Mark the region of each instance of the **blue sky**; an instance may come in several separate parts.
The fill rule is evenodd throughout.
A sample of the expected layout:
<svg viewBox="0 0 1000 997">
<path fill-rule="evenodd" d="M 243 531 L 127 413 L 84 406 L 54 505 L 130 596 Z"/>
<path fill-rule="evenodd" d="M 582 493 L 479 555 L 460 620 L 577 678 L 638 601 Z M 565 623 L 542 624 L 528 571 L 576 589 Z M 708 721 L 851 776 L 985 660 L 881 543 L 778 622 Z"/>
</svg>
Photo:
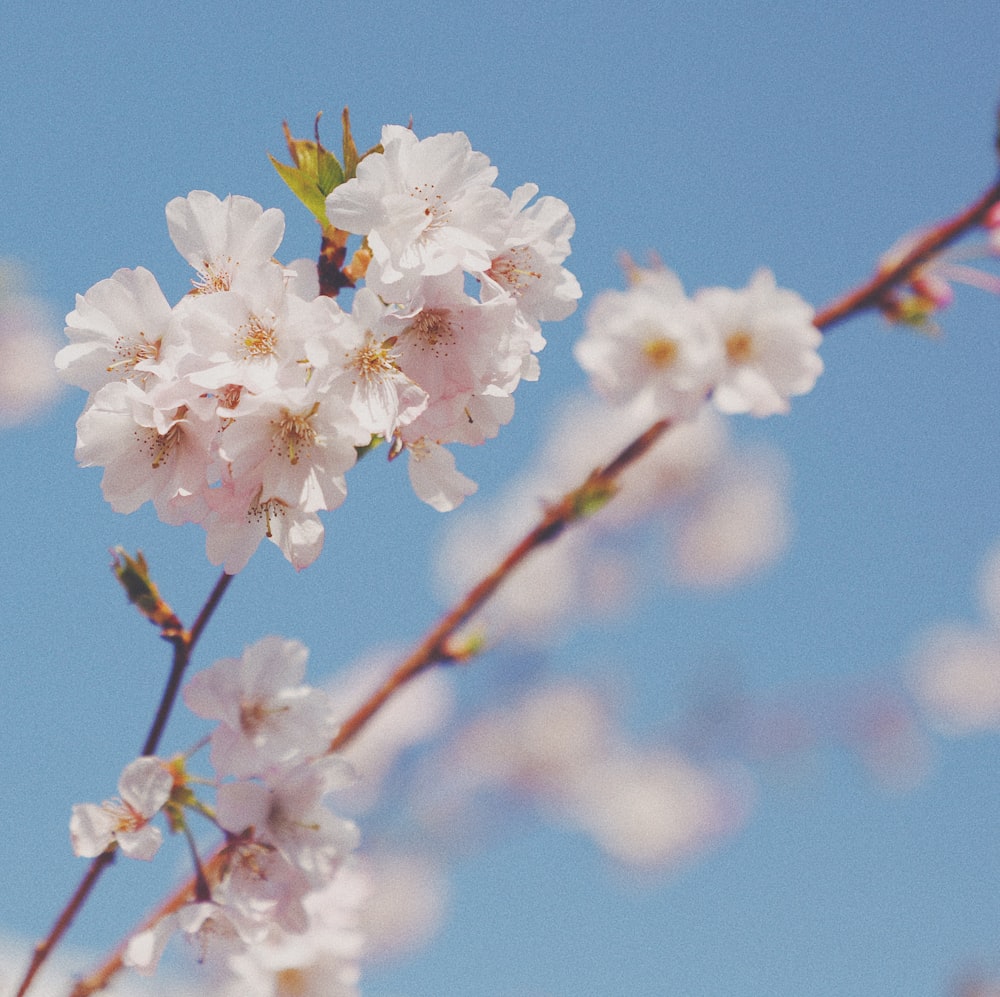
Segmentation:
<svg viewBox="0 0 1000 997">
<path fill-rule="evenodd" d="M 581 312 L 548 333 L 540 382 L 521 386 L 516 418 L 491 445 L 458 458 L 486 503 L 526 466 L 565 394 L 585 388 L 570 351 L 594 294 L 622 284 L 617 254 L 657 251 L 688 287 L 742 284 L 763 264 L 817 307 L 866 275 L 877 256 L 908 230 L 958 210 L 993 180 L 1000 18 L 990 2 L 756 3 L 495 6 L 475 3 L 61 4 L 10 0 L 0 15 L 0 159 L 7 194 L 0 218 L 0 256 L 20 260 L 57 317 L 72 309 L 73 297 L 120 267 L 149 266 L 171 299 L 183 294 L 189 274 L 167 237 L 163 205 L 194 188 L 244 194 L 287 212 L 286 259 L 314 252 L 318 234 L 265 159 L 282 151 L 281 120 L 306 135 L 318 110 L 332 146 L 339 109 L 349 104 L 359 145 L 375 141 L 382 123 L 413 123 L 419 135 L 460 129 L 497 164 L 505 191 L 529 180 L 568 202 L 578 222 L 571 265 L 585 291 Z M 455 860 L 448 918 L 434 943 L 408 961 L 371 971 L 363 992 L 374 995 L 657 995 L 942 994 L 967 969 L 999 970 L 997 736 L 936 739 L 928 774 L 909 792 L 886 793 L 832 737 L 810 752 L 753 769 L 756 796 L 745 828 L 674 874 L 638 880 L 612 867 L 581 837 L 520 812 L 485 849 Z M 998 536 L 1000 299 L 962 289 L 936 340 L 889 328 L 875 315 L 835 329 L 822 349 L 827 373 L 787 418 L 732 424 L 739 445 L 772 444 L 787 456 L 795 531 L 784 559 L 746 586 L 707 594 L 663 586 L 644 595 L 632 620 L 592 625 L 525 662 L 498 650 L 453 679 L 462 702 L 483 705 L 519 667 L 617 681 L 630 729 L 677 739 L 701 692 L 734 684 L 756 703 L 795 703 L 808 713 L 885 686 L 903 691 L 902 666 L 923 631 L 942 620 L 978 621 L 975 572 Z M 109 546 L 142 547 L 168 600 L 189 621 L 216 579 L 197 528 L 167 529 L 146 511 L 121 518 L 102 502 L 98 472 L 76 469 L 71 451 L 82 395 L 69 389 L 46 417 L 0 436 L 7 529 L 0 534 L 0 598 L 5 609 L 0 742 L 7 778 L 0 931 L 32 939 L 44 932 L 81 871 L 65 833 L 71 803 L 105 797 L 142 738 L 167 650 L 125 606 L 106 567 Z M 444 521 L 412 496 L 398 467 L 359 467 L 346 506 L 327 519 L 327 548 L 317 564 L 297 577 L 274 550 L 261 550 L 235 584 L 198 654 L 202 665 L 270 632 L 301 638 L 311 648 L 315 679 L 344 667 L 370 645 L 413 641 L 443 607 L 430 567 Z M 74 931 L 76 946 L 106 948 L 176 874 L 168 858 L 152 869 L 115 869 Z M 178 720 L 175 747 L 196 729 Z"/>
</svg>

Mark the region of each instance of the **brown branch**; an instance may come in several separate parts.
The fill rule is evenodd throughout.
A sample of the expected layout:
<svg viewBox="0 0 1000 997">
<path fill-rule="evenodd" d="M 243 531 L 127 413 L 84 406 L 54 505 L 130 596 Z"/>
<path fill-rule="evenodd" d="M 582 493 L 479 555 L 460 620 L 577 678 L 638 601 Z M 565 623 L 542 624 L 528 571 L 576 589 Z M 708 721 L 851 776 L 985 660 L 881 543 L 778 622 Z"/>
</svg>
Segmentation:
<svg viewBox="0 0 1000 997">
<path fill-rule="evenodd" d="M 140 753 L 143 757 L 155 753 L 176 699 L 184 672 L 189 664 L 195 645 L 229 585 L 233 576 L 222 573 L 202 608 L 191 630 L 177 633 L 172 625 L 169 635 L 164 631 L 164 635 L 173 644 L 174 652 L 170 673 L 155 716 Z M 117 851 L 113 849 L 101 854 L 94 859 L 74 893 L 61 912 L 46 938 L 35 946 L 29 966 L 15 997 L 24 997 L 35 976 L 68 929 L 84 905 L 103 872 L 113 863 Z"/>
<path fill-rule="evenodd" d="M 558 537 L 567 526 L 595 511 L 612 497 L 617 488 L 617 480 L 624 471 L 643 456 L 673 424 L 668 420 L 659 420 L 630 444 L 605 467 L 592 472 L 585 483 L 546 508 L 538 524 L 431 630 L 415 650 L 368 700 L 344 722 L 330 746 L 330 752 L 339 750 L 352 740 L 366 723 L 396 691 L 430 666 L 453 659 L 446 646 L 458 629 L 488 600 L 515 568 L 535 550 Z"/>
<path fill-rule="evenodd" d="M 816 314 L 814 324 L 823 331 L 869 308 L 881 309 L 886 305 L 889 292 L 906 282 L 923 265 L 970 230 L 981 224 L 992 207 L 1000 202 L 1000 179 L 978 199 L 957 215 L 928 229 L 898 262 L 889 267 L 879 269 L 870 280 L 827 305 Z"/>
</svg>

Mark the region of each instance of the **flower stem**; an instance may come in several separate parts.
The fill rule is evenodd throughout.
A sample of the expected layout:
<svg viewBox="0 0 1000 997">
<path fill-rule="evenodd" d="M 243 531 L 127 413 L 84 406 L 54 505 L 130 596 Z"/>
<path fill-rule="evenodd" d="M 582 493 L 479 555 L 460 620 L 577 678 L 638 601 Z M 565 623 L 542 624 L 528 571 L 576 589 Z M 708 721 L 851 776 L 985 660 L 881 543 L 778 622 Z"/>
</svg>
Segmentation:
<svg viewBox="0 0 1000 997">
<path fill-rule="evenodd" d="M 155 716 L 140 753 L 145 756 L 155 753 L 177 696 L 182 678 L 196 644 L 234 576 L 222 573 L 199 613 L 191 630 L 183 631 L 168 638 L 175 648 L 170 673 Z M 61 912 L 46 938 L 35 946 L 30 964 L 15 997 L 24 997 L 37 973 L 70 926 L 102 874 L 114 861 L 116 850 L 109 850 L 94 859 L 71 898 Z"/>
<path fill-rule="evenodd" d="M 957 215 L 928 229 L 901 259 L 892 266 L 878 270 L 870 280 L 832 302 L 818 312 L 814 320 L 816 327 L 824 331 L 864 310 L 882 307 L 889 291 L 906 282 L 921 265 L 973 228 L 981 224 L 993 206 L 1000 202 L 1000 180 L 997 180 L 983 195 Z"/>
</svg>

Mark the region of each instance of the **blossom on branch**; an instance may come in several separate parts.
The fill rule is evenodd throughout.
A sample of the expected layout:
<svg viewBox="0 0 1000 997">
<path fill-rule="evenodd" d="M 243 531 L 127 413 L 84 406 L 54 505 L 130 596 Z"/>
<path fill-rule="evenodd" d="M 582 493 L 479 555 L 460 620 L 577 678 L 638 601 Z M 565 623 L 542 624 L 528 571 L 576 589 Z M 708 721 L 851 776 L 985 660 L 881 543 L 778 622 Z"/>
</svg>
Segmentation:
<svg viewBox="0 0 1000 997">
<path fill-rule="evenodd" d="M 608 291 L 598 297 L 588 316 L 586 335 L 576 344 L 575 355 L 599 393 L 613 402 L 648 403 L 660 418 L 679 420 L 692 418 L 710 397 L 722 412 L 764 416 L 788 411 L 788 397 L 809 392 L 824 367 L 816 351 L 823 337 L 812 323 L 813 309 L 794 292 L 777 287 L 770 271 L 758 270 L 745 289 L 707 288 L 688 298 L 675 274 L 664 268 L 645 270 L 633 267 L 630 273 L 632 284 L 625 292 Z"/>
<path fill-rule="evenodd" d="M 153 757 L 142 757 L 129 764 L 123 771 L 118 784 L 120 799 L 107 801 L 100 805 L 86 803 L 74 805 L 70 822 L 70 833 L 74 853 L 81 857 L 93 858 L 105 852 L 114 843 L 129 857 L 151 860 L 162 843 L 162 833 L 149 822 L 169 800 L 174 781 L 173 776 L 160 759 Z"/>
<path fill-rule="evenodd" d="M 409 450 L 411 482 L 417 495 L 441 511 L 456 507 L 476 486 L 457 471 L 449 444 L 481 445 L 512 418 L 518 382 L 538 377 L 537 351 L 544 346 L 540 322 L 570 315 L 581 293 L 575 278 L 563 267 L 575 223 L 565 204 L 526 183 L 510 197 L 492 185 L 498 172 L 461 132 L 419 139 L 405 127 L 385 126 L 381 147 L 361 159 L 355 177 L 335 187 L 325 201 L 330 220 L 341 232 L 362 235 L 372 260 L 349 313 L 320 293 L 316 265 L 298 261 L 287 269 L 274 258 L 284 231 L 284 215 L 246 198 L 194 191 L 167 204 L 167 223 L 176 248 L 198 272 L 191 291 L 172 309 L 148 270 L 122 270 L 89 290 L 66 320 L 70 343 L 57 358 L 63 378 L 91 392 L 77 428 L 80 463 L 104 467 L 103 492 L 116 511 L 129 512 L 150 500 L 165 523 L 199 522 L 206 531 L 206 554 L 229 574 L 241 571 L 263 538 L 273 541 L 297 569 L 310 565 L 322 549 L 324 529 L 318 514 L 336 509 L 347 496 L 346 474 L 366 449 L 387 440 L 389 458 Z"/>
</svg>

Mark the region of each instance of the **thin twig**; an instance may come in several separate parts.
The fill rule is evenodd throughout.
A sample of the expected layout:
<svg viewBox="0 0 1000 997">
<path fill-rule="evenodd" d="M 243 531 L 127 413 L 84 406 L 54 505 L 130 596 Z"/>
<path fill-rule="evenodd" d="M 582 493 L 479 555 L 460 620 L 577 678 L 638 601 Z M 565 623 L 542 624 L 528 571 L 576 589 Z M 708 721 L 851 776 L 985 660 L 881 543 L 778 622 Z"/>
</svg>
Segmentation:
<svg viewBox="0 0 1000 997">
<path fill-rule="evenodd" d="M 174 652 L 170 673 L 155 716 L 140 754 L 146 756 L 155 753 L 176 699 L 184 672 L 189 664 L 194 647 L 234 576 L 223 573 L 204 604 L 191 630 L 169 636 Z M 32 959 L 15 997 L 24 997 L 35 976 L 68 929 L 84 905 L 103 872 L 113 863 L 117 851 L 113 849 L 96 857 L 44 940 L 38 943 L 33 950 Z"/>
</svg>

